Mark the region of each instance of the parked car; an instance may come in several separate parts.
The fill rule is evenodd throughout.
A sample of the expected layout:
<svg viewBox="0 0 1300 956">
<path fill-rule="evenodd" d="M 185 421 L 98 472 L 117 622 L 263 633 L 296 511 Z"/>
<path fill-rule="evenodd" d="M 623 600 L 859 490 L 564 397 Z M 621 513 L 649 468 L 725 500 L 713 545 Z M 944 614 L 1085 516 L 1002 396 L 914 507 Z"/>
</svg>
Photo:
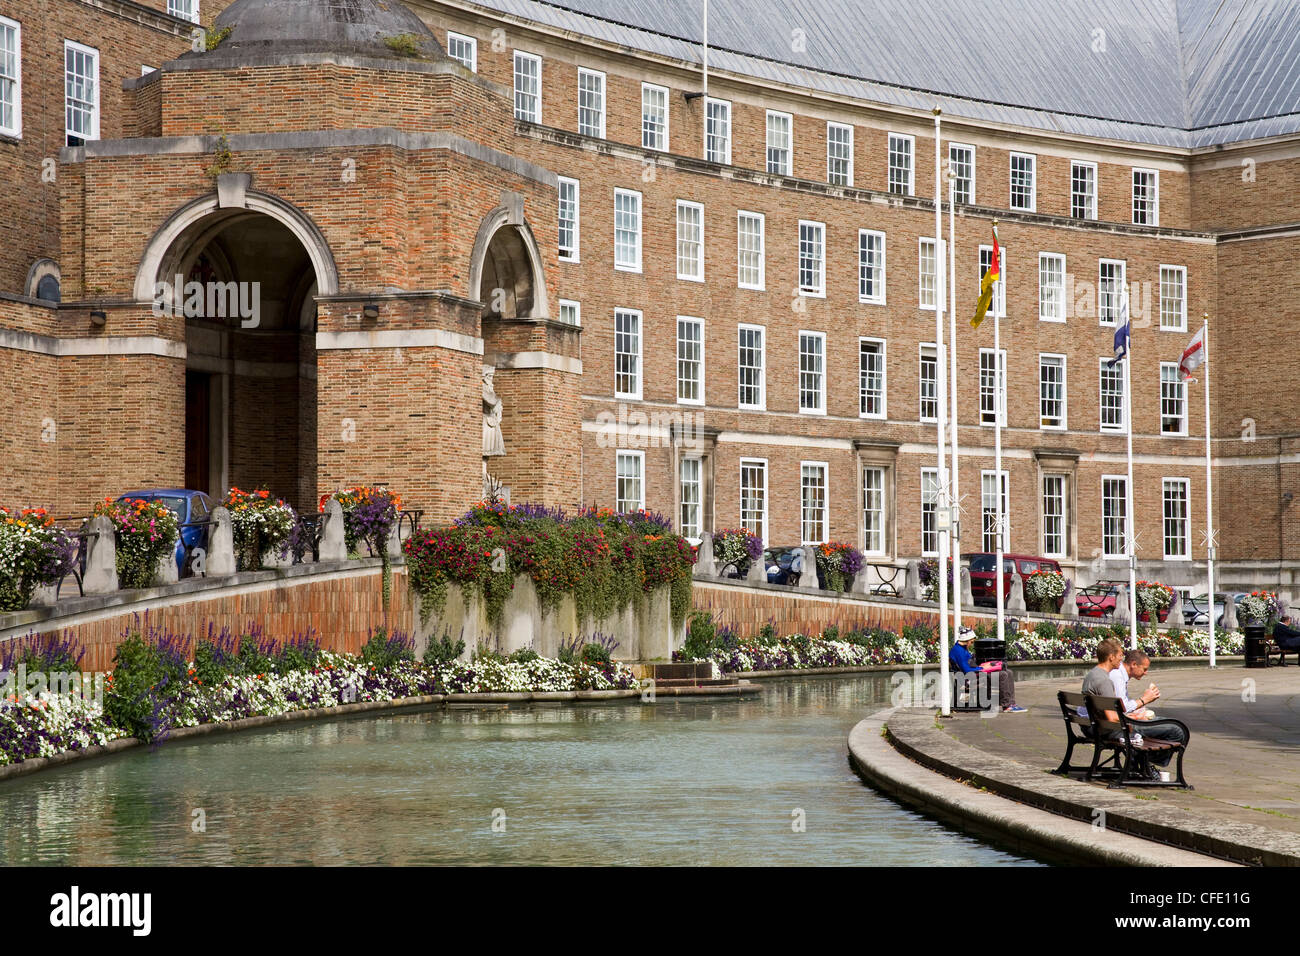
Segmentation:
<svg viewBox="0 0 1300 956">
<path fill-rule="evenodd" d="M 1113 617 L 1117 604 L 1118 590 L 1121 585 L 1127 587 L 1128 581 L 1101 581 L 1090 586 L 1078 589 L 1076 596 L 1076 604 L 1080 617 Z M 1159 610 L 1157 617 L 1159 623 L 1166 623 L 1169 613 L 1169 607 Z"/>
<path fill-rule="evenodd" d="M 996 554 L 981 552 L 965 554 L 961 558 L 969 565 L 973 603 L 979 606 L 995 606 L 997 600 L 994 585 Z M 1004 602 L 1010 599 L 1012 573 L 1019 573 L 1023 581 L 1031 572 L 1038 570 L 1061 571 L 1059 563 L 1053 559 L 1023 554 L 1004 554 L 1002 579 Z"/>
<path fill-rule="evenodd" d="M 208 495 L 199 491 L 184 489 L 159 489 L 155 488 L 129 492 L 119 496 L 118 501 L 141 499 L 160 503 L 176 515 L 181 526 L 175 552 L 179 577 L 193 576 L 193 563 L 196 548 L 206 547 L 208 532 L 207 520 L 214 505 Z"/>
<path fill-rule="evenodd" d="M 1206 626 L 1208 619 L 1208 610 L 1206 606 L 1206 595 L 1202 594 L 1189 597 L 1183 604 L 1183 616 L 1184 624 L 1188 626 Z M 1222 627 L 1225 610 L 1225 602 L 1230 596 L 1239 611 L 1240 602 L 1247 596 L 1248 592 L 1216 592 L 1214 602 L 1214 608 L 1216 627 Z"/>
<path fill-rule="evenodd" d="M 790 585 L 794 583 L 790 569 L 795 553 L 799 550 L 796 545 L 786 547 L 773 547 L 764 549 L 764 559 L 767 572 L 768 583 Z M 805 567 L 800 583 L 807 584 L 807 568 Z"/>
</svg>

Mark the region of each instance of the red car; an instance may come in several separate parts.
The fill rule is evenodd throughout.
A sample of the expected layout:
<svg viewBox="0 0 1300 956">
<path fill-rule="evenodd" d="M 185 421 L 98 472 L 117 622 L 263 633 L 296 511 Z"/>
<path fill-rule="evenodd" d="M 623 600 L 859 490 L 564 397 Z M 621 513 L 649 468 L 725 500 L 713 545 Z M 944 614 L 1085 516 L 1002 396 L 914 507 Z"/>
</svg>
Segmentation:
<svg viewBox="0 0 1300 956">
<path fill-rule="evenodd" d="M 961 556 L 969 565 L 973 603 L 980 606 L 996 606 L 994 584 L 996 557 L 995 553 L 970 553 Z M 1011 576 L 1013 572 L 1018 573 L 1023 580 L 1032 572 L 1038 570 L 1061 571 L 1059 563 L 1053 559 L 1023 554 L 1003 554 L 1003 602 L 1009 601 L 1011 590 Z"/>
</svg>

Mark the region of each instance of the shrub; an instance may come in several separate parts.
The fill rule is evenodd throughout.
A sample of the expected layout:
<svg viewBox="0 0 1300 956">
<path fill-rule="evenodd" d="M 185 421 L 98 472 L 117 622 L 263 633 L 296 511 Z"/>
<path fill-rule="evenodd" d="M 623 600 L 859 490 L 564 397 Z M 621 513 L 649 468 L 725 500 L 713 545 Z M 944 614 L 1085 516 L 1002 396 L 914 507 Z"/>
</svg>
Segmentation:
<svg viewBox="0 0 1300 956">
<path fill-rule="evenodd" d="M 512 652 L 507 659 L 510 663 L 528 663 L 539 659 L 540 655 L 531 648 L 525 647 Z"/>
<path fill-rule="evenodd" d="M 610 650 L 600 643 L 594 642 L 588 642 L 583 645 L 580 658 L 583 663 L 590 664 L 603 664 L 608 665 L 612 663 Z"/>
<path fill-rule="evenodd" d="M 177 515 L 160 502 L 137 499 L 114 501 L 107 498 L 94 506 L 93 515 L 109 517 L 116 531 L 116 568 L 120 587 L 125 589 L 153 587 L 160 561 L 172 554 L 179 534 L 179 523 Z"/>
<path fill-rule="evenodd" d="M 389 633 L 386 628 L 380 627 L 373 630 L 366 644 L 362 647 L 361 658 L 364 663 L 375 669 L 389 669 L 400 661 L 409 661 L 414 659 L 411 639 L 399 632 Z"/>
<path fill-rule="evenodd" d="M 144 741 L 152 741 L 165 733 L 171 722 L 174 707 L 189 680 L 186 656 L 168 634 L 160 640 L 146 640 L 139 630 L 133 630 L 119 645 L 115 653 L 113 669 L 105 695 L 104 710 L 107 717 L 130 734 Z"/>
<path fill-rule="evenodd" d="M 701 659 L 708 658 L 714 649 L 717 631 L 717 622 L 712 613 L 698 610 L 691 614 L 686 636 L 682 649 L 683 656 L 687 659 Z"/>
<path fill-rule="evenodd" d="M 434 666 L 458 660 L 465 651 L 465 643 L 462 637 L 453 642 L 451 638 L 449 629 L 444 629 L 443 635 L 438 640 L 431 640 L 422 657 L 423 662 L 427 665 Z"/>
</svg>

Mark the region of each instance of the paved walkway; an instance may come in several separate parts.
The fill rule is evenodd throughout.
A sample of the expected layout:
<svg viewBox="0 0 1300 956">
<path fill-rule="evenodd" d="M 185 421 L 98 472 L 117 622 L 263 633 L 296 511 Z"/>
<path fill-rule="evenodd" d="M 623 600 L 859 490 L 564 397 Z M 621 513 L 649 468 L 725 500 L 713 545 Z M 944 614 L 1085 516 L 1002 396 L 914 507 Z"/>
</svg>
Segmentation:
<svg viewBox="0 0 1300 956">
<path fill-rule="evenodd" d="M 1246 669 L 1237 662 L 1215 668 L 1178 668 L 1162 670 L 1157 663 L 1144 678 L 1129 685 L 1133 697 L 1154 682 L 1163 694 L 1152 706 L 1158 715 L 1181 719 L 1193 733 L 1183 769 L 1194 790 L 1150 789 L 1137 791 L 1138 797 L 1171 808 L 1181 808 L 1220 823 L 1246 823 L 1300 834 L 1300 687 L 1300 667 Z M 1056 699 L 1057 690 L 1080 690 L 1082 674 L 1076 679 L 1017 680 L 1017 702 L 1030 713 L 983 718 L 973 714 L 958 714 L 954 719 L 940 722 L 945 732 L 956 740 L 994 756 L 1008 758 L 1033 769 L 1048 771 L 1057 768 L 1065 751 L 1065 730 Z M 1086 746 L 1075 749 L 1074 763 L 1086 762 L 1092 751 Z M 1103 782 L 1089 785 L 1104 790 Z"/>
</svg>

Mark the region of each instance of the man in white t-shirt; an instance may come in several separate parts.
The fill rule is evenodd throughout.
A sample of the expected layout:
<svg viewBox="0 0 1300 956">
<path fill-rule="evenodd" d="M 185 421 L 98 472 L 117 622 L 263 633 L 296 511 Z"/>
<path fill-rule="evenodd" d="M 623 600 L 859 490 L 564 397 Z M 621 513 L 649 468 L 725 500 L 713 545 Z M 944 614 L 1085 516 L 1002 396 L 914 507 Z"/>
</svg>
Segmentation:
<svg viewBox="0 0 1300 956">
<path fill-rule="evenodd" d="M 1125 652 L 1123 662 L 1109 674 L 1116 696 L 1122 698 L 1126 712 L 1132 717 L 1143 722 L 1140 733 L 1147 738 L 1166 741 L 1186 745 L 1188 737 L 1182 726 L 1177 722 L 1157 719 L 1145 706 L 1160 697 L 1159 689 L 1153 684 L 1137 699 L 1129 699 L 1128 694 L 1128 680 L 1141 680 L 1150 668 L 1150 657 L 1141 650 L 1133 649 Z M 1167 750 L 1152 755 L 1151 762 L 1156 766 L 1167 767 L 1174 753 Z"/>
</svg>

